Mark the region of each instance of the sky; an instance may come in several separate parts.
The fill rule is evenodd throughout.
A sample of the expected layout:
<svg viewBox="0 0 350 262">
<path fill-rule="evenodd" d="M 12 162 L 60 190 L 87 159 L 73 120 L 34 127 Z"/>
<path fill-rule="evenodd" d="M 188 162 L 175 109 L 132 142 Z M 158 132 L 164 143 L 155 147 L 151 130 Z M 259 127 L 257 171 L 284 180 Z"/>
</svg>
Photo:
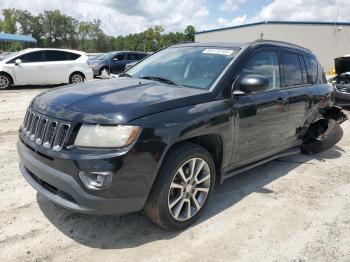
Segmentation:
<svg viewBox="0 0 350 262">
<path fill-rule="evenodd" d="M 69 15 L 81 21 L 88 21 L 94 19 L 100 19 L 105 33 L 112 35 L 123 35 L 140 32 L 154 25 L 162 25 L 167 32 L 178 31 L 183 31 L 188 24 L 195 25 L 196 31 L 200 31 L 268 20 L 289 21 L 335 21 L 350 22 L 350 0 L 261 0 L 257 1 L 249 0 L 131 0 L 36 0 L 0 0 L 0 8 L 17 8 L 29 11 L 35 14 L 48 10 L 58 9 L 65 14 Z"/>
</svg>

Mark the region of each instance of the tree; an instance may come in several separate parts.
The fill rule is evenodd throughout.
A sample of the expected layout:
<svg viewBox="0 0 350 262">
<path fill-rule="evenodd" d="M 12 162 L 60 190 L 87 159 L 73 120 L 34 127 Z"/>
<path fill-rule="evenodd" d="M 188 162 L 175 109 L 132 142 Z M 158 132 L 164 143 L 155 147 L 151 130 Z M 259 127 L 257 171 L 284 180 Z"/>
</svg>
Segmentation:
<svg viewBox="0 0 350 262">
<path fill-rule="evenodd" d="M 62 13 L 58 10 L 45 11 L 36 15 L 31 14 L 30 12 L 18 9 L 2 9 L 4 19 L 0 23 L 0 30 L 10 33 L 14 33 L 18 32 L 22 34 L 31 35 L 36 39 L 38 47 L 56 47 L 79 48 L 87 52 L 105 52 L 113 50 L 131 50 L 154 51 L 160 48 L 185 41 L 194 41 L 195 28 L 189 24 L 183 32 L 176 32 L 164 33 L 164 27 L 159 25 L 149 28 L 142 32 L 133 34 L 113 36 L 106 35 L 101 28 L 102 24 L 101 20 L 85 21 L 80 22 L 73 18 Z M 20 47 L 13 45 L 11 49 L 16 50 Z"/>
<path fill-rule="evenodd" d="M 78 28 L 78 36 L 80 40 L 80 46 L 82 50 L 86 50 L 85 47 L 85 43 L 87 39 L 91 39 L 93 35 L 92 28 L 93 30 L 93 24 L 90 22 L 80 22 Z"/>
<path fill-rule="evenodd" d="M 16 33 L 17 29 L 16 28 L 16 9 L 11 8 L 9 9 L 3 9 L 2 13 L 4 17 L 3 26 L 3 30 L 5 33 L 9 33 L 13 34 Z"/>
<path fill-rule="evenodd" d="M 195 34 L 195 29 L 193 25 L 188 25 L 185 30 L 184 32 L 186 36 L 187 41 L 194 42 Z"/>
</svg>

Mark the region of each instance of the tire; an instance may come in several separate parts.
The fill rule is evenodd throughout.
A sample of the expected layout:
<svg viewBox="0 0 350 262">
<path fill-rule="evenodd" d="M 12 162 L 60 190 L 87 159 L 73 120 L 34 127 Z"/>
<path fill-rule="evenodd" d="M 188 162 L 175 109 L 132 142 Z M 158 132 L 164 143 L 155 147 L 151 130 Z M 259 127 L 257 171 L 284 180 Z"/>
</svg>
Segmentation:
<svg viewBox="0 0 350 262">
<path fill-rule="evenodd" d="M 212 193 L 215 185 L 215 164 L 209 152 L 200 146 L 186 142 L 181 144 L 173 150 L 167 154 L 159 171 L 150 194 L 144 208 L 146 215 L 154 222 L 164 228 L 170 230 L 180 230 L 190 226 L 198 219 L 205 208 Z M 186 184 L 181 177 L 179 170 L 182 169 L 186 178 L 190 177 L 187 172 L 192 170 L 193 163 L 195 163 L 194 173 L 199 170 L 196 180 L 192 175 L 192 179 L 201 182 L 194 185 L 197 182 L 189 180 L 188 184 L 181 189 L 176 187 L 181 183 Z M 198 168 L 202 165 L 202 169 Z"/>
<path fill-rule="evenodd" d="M 6 74 L 2 73 L 0 73 L 0 90 L 3 89 L 8 89 L 12 84 L 12 80 L 10 76 Z"/>
<path fill-rule="evenodd" d="M 79 72 L 75 72 L 73 73 L 72 73 L 69 79 L 69 83 L 72 84 L 76 84 L 81 83 L 85 81 L 85 78 L 83 74 Z"/>
<path fill-rule="evenodd" d="M 316 138 L 313 138 L 303 144 L 301 148 L 303 153 L 308 154 L 315 154 L 330 148 L 340 141 L 343 135 L 343 131 L 340 125 L 334 120 L 330 119 L 328 123 L 328 126 L 324 133 L 320 135 Z"/>
</svg>

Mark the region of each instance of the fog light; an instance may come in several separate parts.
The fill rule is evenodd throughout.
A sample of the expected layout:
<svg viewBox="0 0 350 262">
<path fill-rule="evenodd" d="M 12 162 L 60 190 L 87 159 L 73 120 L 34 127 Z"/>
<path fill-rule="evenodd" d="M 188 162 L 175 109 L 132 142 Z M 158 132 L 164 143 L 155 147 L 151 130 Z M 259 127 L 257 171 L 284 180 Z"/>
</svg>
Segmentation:
<svg viewBox="0 0 350 262">
<path fill-rule="evenodd" d="M 104 189 L 110 186 L 112 179 L 112 177 L 113 173 L 109 171 L 79 171 L 79 176 L 81 180 L 87 188 L 95 190 L 102 189 Z"/>
</svg>

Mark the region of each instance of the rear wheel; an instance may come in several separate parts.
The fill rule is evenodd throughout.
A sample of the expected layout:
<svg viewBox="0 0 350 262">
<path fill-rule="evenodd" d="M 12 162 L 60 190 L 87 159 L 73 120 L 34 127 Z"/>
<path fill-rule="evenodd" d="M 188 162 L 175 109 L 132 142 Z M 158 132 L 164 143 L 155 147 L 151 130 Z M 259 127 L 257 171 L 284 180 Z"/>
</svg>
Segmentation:
<svg viewBox="0 0 350 262">
<path fill-rule="evenodd" d="M 167 229 L 176 230 L 184 229 L 194 223 L 201 215 L 213 190 L 215 182 L 215 166 L 212 158 L 208 151 L 197 145 L 189 143 L 186 143 L 171 152 L 166 158 L 163 163 L 144 209 L 146 214 L 157 224 Z"/>
<path fill-rule="evenodd" d="M 322 130 L 321 134 L 314 138 L 311 138 L 304 142 L 302 146 L 302 152 L 308 154 L 315 154 L 325 150 L 333 146 L 340 141 L 343 135 L 343 131 L 340 125 L 334 120 L 330 119 L 328 122 L 328 126 Z"/>
<path fill-rule="evenodd" d="M 71 84 L 75 84 L 84 82 L 85 79 L 83 74 L 78 72 L 74 72 L 76 73 L 72 73 L 70 77 L 69 81 Z"/>
<path fill-rule="evenodd" d="M 9 88 L 12 84 L 12 79 L 6 74 L 0 73 L 0 89 L 5 89 Z"/>
</svg>

